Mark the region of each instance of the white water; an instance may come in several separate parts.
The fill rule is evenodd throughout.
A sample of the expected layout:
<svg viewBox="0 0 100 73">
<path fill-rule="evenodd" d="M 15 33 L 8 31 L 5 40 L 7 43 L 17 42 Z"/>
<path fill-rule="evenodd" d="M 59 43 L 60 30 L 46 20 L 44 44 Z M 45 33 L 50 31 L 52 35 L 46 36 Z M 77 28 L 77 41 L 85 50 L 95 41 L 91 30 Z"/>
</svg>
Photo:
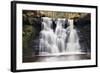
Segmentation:
<svg viewBox="0 0 100 73">
<path fill-rule="evenodd" d="M 62 26 L 65 26 L 65 19 L 60 19 L 62 18 L 56 19 L 58 20 L 54 22 L 56 22 L 56 27 L 55 32 L 53 28 L 52 30 L 52 27 L 53 23 L 52 25 L 52 19 L 47 17 L 43 17 L 42 19 L 43 19 L 42 25 L 42 29 L 40 33 L 40 37 L 39 50 L 39 55 L 48 55 L 57 54 L 71 52 L 80 52 L 80 48 L 79 39 L 76 29 L 74 29 L 74 27 L 73 20 L 68 20 L 69 24 L 69 27 L 65 28 Z M 66 42 L 66 40 L 68 37 L 68 42 Z M 69 32 L 69 38 L 68 36 L 67 32 L 68 34 Z"/>
<path fill-rule="evenodd" d="M 68 52 L 80 52 L 80 48 L 79 39 L 76 29 L 74 29 L 74 27 L 73 20 L 69 20 L 67 21 L 71 24 L 68 24 L 71 26 L 67 27 L 71 30 L 69 30 L 70 32 L 67 44 L 66 47 L 67 45 L 66 50 Z"/>
<path fill-rule="evenodd" d="M 40 42 L 39 49 L 40 49 L 39 53 L 42 54 L 47 54 L 58 53 L 59 51 L 56 45 L 56 37 L 57 39 L 55 32 L 54 34 L 52 27 L 51 29 L 52 23 L 52 19 L 47 17 L 44 17 L 43 20 L 42 25 L 43 27 L 40 33 L 41 39 L 40 37 Z"/>
<path fill-rule="evenodd" d="M 67 30 L 63 28 L 63 27 L 65 20 L 66 19 L 61 19 L 59 18 L 56 23 L 56 26 L 55 33 L 57 37 L 57 42 L 56 40 L 57 45 L 55 45 L 59 48 L 57 49 L 61 51 L 59 52 L 65 52 L 65 40 L 67 36 L 66 31 Z"/>
</svg>

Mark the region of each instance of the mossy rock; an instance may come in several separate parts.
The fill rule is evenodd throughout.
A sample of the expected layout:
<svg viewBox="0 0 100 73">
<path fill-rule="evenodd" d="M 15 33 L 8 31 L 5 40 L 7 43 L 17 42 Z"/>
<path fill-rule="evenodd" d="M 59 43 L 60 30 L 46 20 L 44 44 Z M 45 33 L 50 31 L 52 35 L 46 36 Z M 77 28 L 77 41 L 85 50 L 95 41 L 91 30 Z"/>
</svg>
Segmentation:
<svg viewBox="0 0 100 73">
<path fill-rule="evenodd" d="M 26 56 L 30 56 L 32 52 L 32 48 L 29 47 L 29 43 L 33 38 L 34 36 L 35 38 L 35 32 L 36 34 L 35 30 L 36 31 L 34 27 L 31 25 L 25 25 L 23 28 L 23 33 L 22 31 L 23 37 L 21 38 L 23 38 L 22 42 L 23 40 L 23 55 Z"/>
</svg>

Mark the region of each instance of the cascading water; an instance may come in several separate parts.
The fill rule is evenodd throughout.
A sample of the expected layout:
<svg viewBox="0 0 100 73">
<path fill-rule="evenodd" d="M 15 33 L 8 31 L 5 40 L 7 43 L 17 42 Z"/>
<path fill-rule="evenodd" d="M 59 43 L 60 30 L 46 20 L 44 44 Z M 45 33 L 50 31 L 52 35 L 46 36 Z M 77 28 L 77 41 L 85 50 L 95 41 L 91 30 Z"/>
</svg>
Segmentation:
<svg viewBox="0 0 100 73">
<path fill-rule="evenodd" d="M 66 38 L 67 34 L 66 36 L 66 31 L 63 27 L 65 20 L 66 19 L 61 19 L 59 18 L 56 22 L 56 26 L 55 33 L 57 36 L 57 46 L 60 51 L 61 52 L 65 52 L 65 42 Z"/>
<path fill-rule="evenodd" d="M 68 26 L 69 32 L 69 36 L 68 41 L 66 47 L 67 45 L 66 50 L 68 52 L 80 52 L 80 48 L 79 39 L 76 29 L 74 29 L 74 27 L 73 20 L 68 20 L 69 24 L 69 28 Z"/>
<path fill-rule="evenodd" d="M 56 45 L 56 35 L 54 33 L 52 27 L 51 29 L 52 23 L 52 19 L 47 17 L 44 17 L 43 20 L 42 24 L 43 28 L 40 33 L 40 37 L 41 35 L 40 39 L 40 43 L 39 47 L 40 51 L 39 50 L 40 54 L 45 55 L 43 54 L 49 55 L 47 54 L 58 53 L 59 52 L 58 47 Z"/>
<path fill-rule="evenodd" d="M 53 26 L 52 21 L 52 19 L 48 17 L 44 17 L 42 18 L 43 20 L 42 25 L 42 29 L 40 33 L 40 37 L 39 50 L 39 55 L 57 55 L 58 53 L 60 54 L 62 53 L 67 54 L 69 52 L 80 52 L 80 48 L 79 39 L 76 29 L 74 29 L 74 27 L 73 20 L 68 19 L 69 25 L 69 27 L 65 28 L 64 29 L 65 23 L 65 21 L 66 19 L 59 18 L 55 21 L 56 25 L 55 32 L 54 29 L 51 27 Z M 68 42 L 66 42 L 66 39 L 68 39 Z M 69 32 L 69 38 L 68 36 L 67 32 L 68 34 Z"/>
</svg>

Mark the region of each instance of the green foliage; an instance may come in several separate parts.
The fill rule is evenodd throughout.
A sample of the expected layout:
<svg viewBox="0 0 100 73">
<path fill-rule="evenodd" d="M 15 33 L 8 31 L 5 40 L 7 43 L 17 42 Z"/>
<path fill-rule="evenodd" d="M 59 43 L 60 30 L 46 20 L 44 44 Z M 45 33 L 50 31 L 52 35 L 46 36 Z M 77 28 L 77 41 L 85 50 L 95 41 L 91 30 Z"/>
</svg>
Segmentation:
<svg viewBox="0 0 100 73">
<path fill-rule="evenodd" d="M 30 25 L 25 25 L 23 28 L 23 52 L 24 56 L 32 55 L 31 54 L 32 50 L 33 49 L 29 48 L 29 42 L 32 38 L 32 34 L 34 33 L 33 29 L 34 30 L 32 26 Z"/>
</svg>

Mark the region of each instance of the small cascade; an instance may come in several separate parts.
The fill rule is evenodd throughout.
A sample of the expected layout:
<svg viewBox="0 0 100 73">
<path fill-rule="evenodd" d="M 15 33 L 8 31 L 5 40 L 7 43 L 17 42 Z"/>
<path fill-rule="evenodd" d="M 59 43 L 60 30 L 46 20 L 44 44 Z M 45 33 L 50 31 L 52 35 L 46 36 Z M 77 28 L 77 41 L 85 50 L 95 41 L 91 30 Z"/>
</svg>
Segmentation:
<svg viewBox="0 0 100 73">
<path fill-rule="evenodd" d="M 51 29 L 52 23 L 52 19 L 47 17 L 44 17 L 43 20 L 42 25 L 43 27 L 40 33 L 40 40 L 39 51 L 40 55 L 42 52 L 42 54 L 46 54 L 49 55 L 47 54 L 58 53 L 59 52 L 58 48 L 56 44 L 56 38 L 57 38 L 52 28 Z"/>
<path fill-rule="evenodd" d="M 77 31 L 74 27 L 73 20 L 68 20 L 69 24 L 69 28 L 68 26 L 69 31 L 69 35 L 68 42 L 67 41 L 66 45 L 67 43 L 66 52 L 80 52 L 80 48 L 79 39 L 77 32 Z"/>
<path fill-rule="evenodd" d="M 65 45 L 66 35 L 67 37 L 66 31 L 63 26 L 64 26 L 65 19 L 61 19 L 59 18 L 56 22 L 56 26 L 55 33 L 57 37 L 57 47 L 59 48 L 60 52 L 65 52 Z"/>
</svg>

